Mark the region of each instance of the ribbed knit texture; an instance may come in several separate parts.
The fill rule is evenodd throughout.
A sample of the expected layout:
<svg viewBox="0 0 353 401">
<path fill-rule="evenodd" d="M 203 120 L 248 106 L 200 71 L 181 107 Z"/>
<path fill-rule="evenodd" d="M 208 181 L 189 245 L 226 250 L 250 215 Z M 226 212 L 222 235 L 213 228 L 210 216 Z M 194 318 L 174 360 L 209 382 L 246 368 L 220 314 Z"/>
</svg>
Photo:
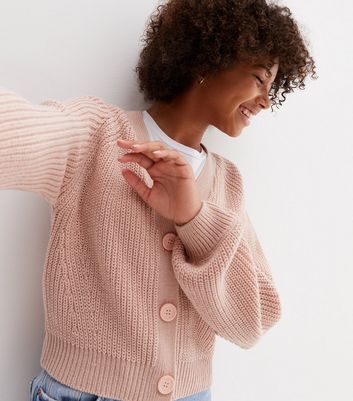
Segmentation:
<svg viewBox="0 0 353 401">
<path fill-rule="evenodd" d="M 149 185 L 153 184 L 146 170 L 135 163 L 118 163 L 117 158 L 127 152 L 116 145 L 117 138 L 149 140 L 141 111 L 127 111 L 93 96 L 84 96 L 61 101 L 53 100 L 34 105 L 12 91 L 0 88 L 0 189 L 16 189 L 35 192 L 43 196 L 52 206 L 52 224 L 43 274 L 43 297 L 45 316 L 45 335 L 40 365 L 57 380 L 76 389 L 105 397 L 127 401 L 170 401 L 205 390 L 212 386 L 212 358 L 216 334 L 245 349 L 253 347 L 270 327 L 274 326 L 281 316 L 281 304 L 270 268 L 245 207 L 241 174 L 235 164 L 220 155 L 208 151 L 205 166 L 196 180 L 202 201 L 202 208 L 192 220 L 180 226 L 158 214 L 143 201 L 122 177 L 121 170 L 128 167 Z"/>
</svg>

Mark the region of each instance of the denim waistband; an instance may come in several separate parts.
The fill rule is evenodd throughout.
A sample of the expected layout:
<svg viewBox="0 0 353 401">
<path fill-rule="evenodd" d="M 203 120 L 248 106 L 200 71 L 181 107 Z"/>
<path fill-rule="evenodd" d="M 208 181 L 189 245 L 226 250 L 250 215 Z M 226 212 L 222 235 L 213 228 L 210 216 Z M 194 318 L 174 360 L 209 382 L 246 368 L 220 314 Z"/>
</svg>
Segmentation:
<svg viewBox="0 0 353 401">
<path fill-rule="evenodd" d="M 100 397 L 97 395 L 78 390 L 61 383 L 51 376 L 49 374 L 45 369 L 42 369 L 38 375 L 31 380 L 30 385 L 31 401 L 37 401 L 37 394 L 39 401 L 125 401 L 110 398 Z M 209 388 L 201 392 L 176 400 L 174 401 L 211 401 L 211 389 Z"/>
</svg>

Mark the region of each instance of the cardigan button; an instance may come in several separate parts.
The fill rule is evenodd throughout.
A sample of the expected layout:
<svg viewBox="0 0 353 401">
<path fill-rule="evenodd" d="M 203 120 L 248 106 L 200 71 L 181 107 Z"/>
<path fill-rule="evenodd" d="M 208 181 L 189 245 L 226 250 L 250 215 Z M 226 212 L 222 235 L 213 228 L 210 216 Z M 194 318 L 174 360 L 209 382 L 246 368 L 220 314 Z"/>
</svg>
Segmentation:
<svg viewBox="0 0 353 401">
<path fill-rule="evenodd" d="M 173 247 L 174 242 L 176 237 L 176 234 L 172 232 L 168 232 L 170 233 L 165 234 L 162 241 L 163 246 L 166 250 L 171 251 Z"/>
<path fill-rule="evenodd" d="M 177 314 L 177 310 L 175 306 L 171 303 L 165 303 L 160 309 L 160 313 L 161 319 L 167 322 L 169 322 L 173 320 L 176 316 Z"/>
<path fill-rule="evenodd" d="M 162 376 L 158 382 L 158 391 L 162 394 L 168 394 L 172 392 L 174 387 L 174 379 L 173 377 L 169 375 L 164 375 L 166 376 Z"/>
</svg>

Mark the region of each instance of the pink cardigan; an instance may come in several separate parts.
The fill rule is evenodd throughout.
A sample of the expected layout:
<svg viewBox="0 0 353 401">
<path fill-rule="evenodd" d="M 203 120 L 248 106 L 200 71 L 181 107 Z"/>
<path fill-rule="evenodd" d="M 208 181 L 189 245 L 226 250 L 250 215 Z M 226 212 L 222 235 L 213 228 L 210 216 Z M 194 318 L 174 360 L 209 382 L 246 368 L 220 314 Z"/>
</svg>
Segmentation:
<svg viewBox="0 0 353 401">
<path fill-rule="evenodd" d="M 130 401 L 170 401 L 208 389 L 212 383 L 212 358 L 216 334 L 244 349 L 252 347 L 281 317 L 280 299 L 266 258 L 245 208 L 241 173 L 233 162 L 205 148 L 207 155 L 206 164 L 196 180 L 202 200 L 202 209 L 192 220 L 181 226 L 164 218 L 143 202 L 121 175 L 121 169 L 130 168 L 151 187 L 152 181 L 145 169 L 134 163 L 118 163 L 116 159 L 127 151 L 115 145 L 118 138 L 148 140 L 148 134 L 140 111 L 127 111 L 93 96 L 83 96 L 61 101 L 47 101 L 38 105 L 32 104 L 12 91 L 0 88 L 0 189 L 14 189 L 36 192 L 45 198 L 52 207 L 52 224 L 43 274 L 43 297 L 45 316 L 45 335 L 40 364 L 57 380 L 76 389 L 105 397 Z"/>
</svg>

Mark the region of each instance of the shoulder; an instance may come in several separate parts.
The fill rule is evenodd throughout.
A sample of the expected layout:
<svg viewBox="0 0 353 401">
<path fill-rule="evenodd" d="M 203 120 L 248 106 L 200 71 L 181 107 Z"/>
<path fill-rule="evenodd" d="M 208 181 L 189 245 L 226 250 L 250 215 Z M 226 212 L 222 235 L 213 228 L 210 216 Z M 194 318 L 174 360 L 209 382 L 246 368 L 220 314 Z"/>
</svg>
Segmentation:
<svg viewBox="0 0 353 401">
<path fill-rule="evenodd" d="M 114 104 L 110 103 L 106 101 L 102 98 L 97 96 L 91 95 L 79 95 L 81 96 L 69 97 L 63 100 L 55 99 L 48 99 L 40 103 L 41 105 L 53 107 L 63 112 L 79 115 L 87 115 L 93 117 L 95 116 L 100 117 L 108 117 L 114 115 L 119 115 L 123 114 L 123 110 L 118 106 Z"/>
<path fill-rule="evenodd" d="M 243 177 L 237 165 L 233 162 L 225 157 L 218 154 L 214 152 L 211 152 L 216 166 L 216 175 L 218 183 L 217 188 L 217 192 L 223 195 L 227 207 L 232 208 L 238 209 L 242 204 L 244 200 L 244 192 Z"/>
<path fill-rule="evenodd" d="M 71 116 L 69 120 L 76 126 L 86 128 L 89 135 L 95 144 L 116 141 L 118 137 L 133 135 L 130 133 L 131 129 L 125 110 L 118 105 L 105 101 L 102 97 L 91 95 L 80 95 L 82 96 L 69 97 L 63 100 L 57 99 L 48 99 L 41 103 L 41 107 L 47 106 L 48 110 L 56 109 L 62 113 L 67 117 Z"/>
<path fill-rule="evenodd" d="M 214 152 L 211 152 L 216 164 L 217 171 L 225 181 L 225 183 L 231 187 L 238 187 L 239 191 L 243 189 L 243 178 L 241 173 L 239 169 L 235 163 L 225 157 L 218 154 Z"/>
</svg>

